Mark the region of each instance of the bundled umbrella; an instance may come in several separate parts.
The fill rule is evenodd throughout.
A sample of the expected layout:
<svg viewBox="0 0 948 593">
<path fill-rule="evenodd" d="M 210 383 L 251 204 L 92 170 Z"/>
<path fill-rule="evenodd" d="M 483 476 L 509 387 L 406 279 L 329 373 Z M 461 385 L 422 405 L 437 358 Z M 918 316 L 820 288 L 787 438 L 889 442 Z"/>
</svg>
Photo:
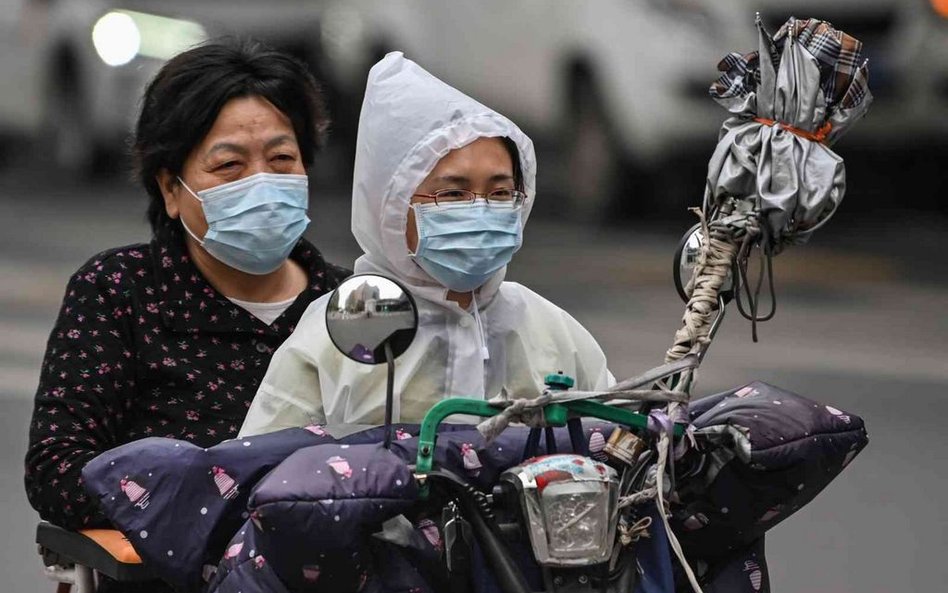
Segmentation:
<svg viewBox="0 0 948 593">
<path fill-rule="evenodd" d="M 759 51 L 729 54 L 718 65 L 723 74 L 711 85 L 710 96 L 734 114 L 723 123 L 717 145 L 709 164 L 703 209 L 695 209 L 701 219 L 699 256 L 685 291 L 689 299 L 672 347 L 665 353 L 666 368 L 680 369 L 657 383 L 670 392 L 685 392 L 684 402 L 672 401 L 665 409 L 665 417 L 688 423 L 687 407 L 695 374 L 718 323 L 723 317 L 727 293 L 734 293 L 739 311 L 752 322 L 755 342 L 757 322 L 771 318 L 776 311 L 771 258 L 788 245 L 804 242 L 833 215 L 845 194 L 845 170 L 843 159 L 829 147 L 868 111 L 872 98 L 868 88 L 868 64 L 862 54 L 862 43 L 822 20 L 790 18 L 773 37 L 765 31 L 758 16 Z M 680 455 L 667 431 L 658 436 L 657 500 L 664 506 L 662 477 L 670 458 Z M 671 546 L 680 560 L 694 591 L 702 591 L 665 516 L 661 514 Z M 763 280 L 765 260 L 772 299 L 770 313 L 758 313 L 758 299 Z M 747 275 L 749 253 L 760 248 L 761 273 L 752 291 Z"/>
<path fill-rule="evenodd" d="M 757 340 L 756 322 L 770 320 L 776 310 L 771 258 L 788 245 L 803 243 L 832 216 L 844 196 L 846 183 L 843 159 L 829 147 L 867 112 L 873 97 L 868 88 L 868 65 L 861 42 L 820 19 L 789 19 L 773 37 L 764 29 L 758 16 L 759 51 L 746 54 L 730 53 L 717 66 L 724 73 L 710 86 L 711 97 L 734 114 L 723 123 L 709 166 L 703 207 L 700 212 L 705 240 L 699 260 L 686 290 L 690 298 L 682 324 L 666 357 L 666 363 L 700 352 L 709 341 L 710 328 L 725 286 L 732 281 L 739 311 L 753 323 L 753 338 Z M 764 256 L 755 290 L 746 277 L 749 254 L 758 246 Z M 757 312 L 763 277 L 768 277 L 772 305 L 766 314 Z"/>
<path fill-rule="evenodd" d="M 789 19 L 772 38 L 764 29 L 758 15 L 759 51 L 743 55 L 731 52 L 717 67 L 723 74 L 710 88 L 711 97 L 735 115 L 723 123 L 717 147 L 709 163 L 704 213 L 708 214 L 730 197 L 746 202 L 756 211 L 768 244 L 775 252 L 792 243 L 802 243 L 835 212 L 845 193 L 845 170 L 843 159 L 830 148 L 867 110 L 873 98 L 868 88 L 868 64 L 860 41 L 832 27 L 830 23 L 815 19 Z"/>
</svg>

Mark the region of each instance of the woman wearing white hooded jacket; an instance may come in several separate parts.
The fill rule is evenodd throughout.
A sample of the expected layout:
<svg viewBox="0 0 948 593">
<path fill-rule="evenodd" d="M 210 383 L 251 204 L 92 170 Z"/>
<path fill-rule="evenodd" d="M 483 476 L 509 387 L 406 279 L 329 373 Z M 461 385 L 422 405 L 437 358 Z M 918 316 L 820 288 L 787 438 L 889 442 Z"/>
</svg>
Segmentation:
<svg viewBox="0 0 948 593">
<path fill-rule="evenodd" d="M 403 283 L 413 295 L 419 311 L 419 326 L 413 345 L 396 361 L 394 419 L 403 422 L 418 422 L 435 402 L 454 396 L 488 399 L 504 391 L 510 397 L 534 398 L 544 390 L 544 376 L 560 371 L 575 378 L 578 390 L 603 389 L 614 382 L 601 349 L 592 336 L 569 314 L 520 284 L 504 281 L 506 265 L 521 243 L 523 230 L 535 196 L 536 162 L 532 141 L 511 121 L 438 80 L 397 51 L 388 55 L 371 69 L 359 123 L 352 204 L 352 231 L 364 253 L 355 263 L 355 272 L 387 275 Z M 312 303 L 289 339 L 276 351 L 239 434 L 247 436 L 311 424 L 380 424 L 384 417 L 386 368 L 356 363 L 337 351 L 327 332 L 325 319 L 328 294 Z"/>
</svg>

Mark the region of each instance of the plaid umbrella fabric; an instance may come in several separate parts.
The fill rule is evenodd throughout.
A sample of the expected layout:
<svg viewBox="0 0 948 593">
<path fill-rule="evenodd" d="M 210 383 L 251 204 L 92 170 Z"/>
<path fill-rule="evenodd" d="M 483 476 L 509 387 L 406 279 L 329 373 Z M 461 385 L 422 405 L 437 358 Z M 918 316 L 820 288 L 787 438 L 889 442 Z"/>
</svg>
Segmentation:
<svg viewBox="0 0 948 593">
<path fill-rule="evenodd" d="M 710 86 L 710 96 L 734 115 L 723 124 L 716 150 L 709 164 L 706 204 L 718 204 L 729 196 L 750 201 L 761 211 L 774 247 L 804 242 L 814 230 L 832 215 L 845 193 L 845 170 L 842 159 L 829 147 L 866 113 L 872 99 L 868 86 L 868 64 L 864 57 L 860 41 L 818 19 L 790 19 L 772 37 L 765 31 L 758 17 L 759 48 L 756 52 L 727 54 L 717 66 L 722 75 Z"/>
<path fill-rule="evenodd" d="M 868 62 L 862 58 L 862 42 L 840 31 L 835 30 L 829 23 L 812 19 L 790 21 L 781 28 L 774 37 L 774 43 L 778 51 L 782 49 L 782 45 L 788 37 L 792 37 L 817 59 L 820 70 L 820 85 L 827 105 L 850 109 L 866 98 L 868 91 Z M 773 64 L 775 68 L 779 66 L 778 61 Z"/>
</svg>

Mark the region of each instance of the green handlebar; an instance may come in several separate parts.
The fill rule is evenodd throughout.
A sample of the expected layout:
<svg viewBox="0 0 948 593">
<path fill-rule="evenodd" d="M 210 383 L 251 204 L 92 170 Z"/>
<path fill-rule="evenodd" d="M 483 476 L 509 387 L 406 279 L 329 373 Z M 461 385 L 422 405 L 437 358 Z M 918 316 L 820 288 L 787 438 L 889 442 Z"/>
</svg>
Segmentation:
<svg viewBox="0 0 948 593">
<path fill-rule="evenodd" d="M 416 463 L 416 473 L 422 476 L 432 470 L 437 429 L 441 422 L 451 415 L 460 414 L 488 417 L 494 416 L 503 410 L 503 406 L 491 404 L 485 401 L 465 398 L 448 398 L 437 403 L 426 414 L 421 425 Z M 648 420 L 647 416 L 631 411 L 590 400 L 579 400 L 549 405 L 544 408 L 545 421 L 548 426 L 564 426 L 570 417 L 594 417 L 644 432 L 647 428 Z M 685 429 L 680 425 L 675 425 L 674 432 L 675 436 L 681 436 Z M 422 492 L 426 491 L 423 484 Z"/>
<path fill-rule="evenodd" d="M 432 468 L 435 442 L 437 434 L 437 428 L 444 419 L 454 414 L 464 414 L 485 417 L 492 417 L 501 411 L 500 407 L 492 406 L 487 401 L 462 398 L 449 398 L 436 403 L 426 414 L 421 425 L 416 464 L 416 472 L 422 474 L 430 472 Z"/>
</svg>

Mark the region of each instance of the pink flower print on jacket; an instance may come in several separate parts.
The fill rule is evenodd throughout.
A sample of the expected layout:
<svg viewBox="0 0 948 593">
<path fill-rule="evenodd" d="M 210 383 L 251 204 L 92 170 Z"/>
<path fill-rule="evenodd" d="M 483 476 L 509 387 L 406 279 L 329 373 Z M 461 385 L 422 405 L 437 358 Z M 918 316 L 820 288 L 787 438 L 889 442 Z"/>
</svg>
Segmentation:
<svg viewBox="0 0 948 593">
<path fill-rule="evenodd" d="M 413 438 L 411 434 L 404 430 L 399 428 L 395 432 L 395 436 L 396 440 L 405 440 Z"/>
<path fill-rule="evenodd" d="M 213 466 L 211 472 L 214 477 L 214 482 L 218 489 L 221 496 L 225 499 L 230 499 L 234 497 L 238 494 L 238 488 L 236 483 L 226 472 L 223 468 L 217 466 Z"/>
<path fill-rule="evenodd" d="M 326 436 L 326 433 L 322 425 L 315 424 L 311 424 L 304 427 L 304 429 L 308 431 L 317 436 Z"/>
<path fill-rule="evenodd" d="M 472 444 L 468 443 L 463 443 L 461 446 L 461 451 L 463 466 L 470 476 L 477 476 L 481 468 L 483 467 L 478 455 Z"/>
<path fill-rule="evenodd" d="M 253 564 L 255 569 L 260 570 L 265 566 L 266 562 L 264 556 L 258 555 L 253 558 Z"/>
<path fill-rule="evenodd" d="M 319 578 L 321 570 L 319 566 L 314 564 L 309 565 L 304 565 L 302 568 L 302 572 L 304 580 L 310 583 L 316 583 Z"/>
<path fill-rule="evenodd" d="M 143 510 L 149 505 L 150 493 L 136 482 L 128 479 L 127 476 L 120 481 L 120 487 L 122 491 L 135 506 Z"/>
<path fill-rule="evenodd" d="M 343 478 L 351 478 L 353 472 L 347 460 L 339 456 L 332 456 L 326 461 L 334 471 Z"/>
</svg>

